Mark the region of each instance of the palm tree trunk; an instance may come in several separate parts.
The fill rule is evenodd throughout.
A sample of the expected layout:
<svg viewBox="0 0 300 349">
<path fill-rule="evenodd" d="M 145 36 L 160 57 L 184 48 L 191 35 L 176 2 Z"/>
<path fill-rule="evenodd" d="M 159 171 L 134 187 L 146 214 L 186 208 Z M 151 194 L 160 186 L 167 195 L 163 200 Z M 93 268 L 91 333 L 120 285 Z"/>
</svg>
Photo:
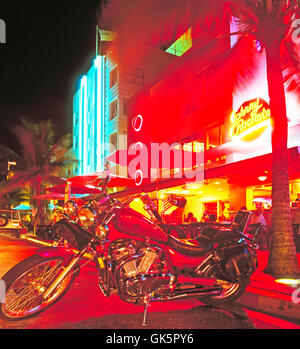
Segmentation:
<svg viewBox="0 0 300 349">
<path fill-rule="evenodd" d="M 37 225 L 42 223 L 41 222 L 40 219 L 42 207 L 41 206 L 41 200 L 39 199 L 34 199 L 33 204 L 33 206 L 36 211 L 33 221 L 34 234 L 36 234 L 37 230 Z M 41 178 L 37 177 L 35 180 L 34 185 L 34 196 L 37 196 L 41 194 Z"/>
<path fill-rule="evenodd" d="M 300 270 L 297 258 L 292 228 L 290 202 L 289 183 L 288 158 L 287 140 L 288 138 L 288 124 L 287 120 L 285 95 L 280 57 L 280 42 L 276 41 L 266 46 L 267 66 L 267 74 L 271 113 L 272 115 L 272 152 L 273 156 L 272 169 L 272 208 L 271 231 L 272 229 L 271 248 L 267 267 L 265 272 L 275 276 L 293 276 L 300 274 Z"/>
</svg>

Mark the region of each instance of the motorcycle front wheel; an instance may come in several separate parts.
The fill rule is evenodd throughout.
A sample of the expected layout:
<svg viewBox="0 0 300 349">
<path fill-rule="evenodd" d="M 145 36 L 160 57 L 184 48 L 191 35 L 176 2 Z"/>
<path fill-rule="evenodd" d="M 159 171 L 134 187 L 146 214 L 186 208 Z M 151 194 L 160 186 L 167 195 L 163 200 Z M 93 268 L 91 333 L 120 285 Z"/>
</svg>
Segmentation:
<svg viewBox="0 0 300 349">
<path fill-rule="evenodd" d="M 7 320 L 21 320 L 37 314 L 41 312 L 59 300 L 66 292 L 74 281 L 76 275 L 72 270 L 57 287 L 48 298 L 44 299 L 43 294 L 63 270 L 63 263 L 64 261 L 62 257 L 43 257 L 34 255 L 17 264 L 2 277 L 6 289 L 4 299 L 2 299 L 0 310 L 0 316 Z"/>
</svg>

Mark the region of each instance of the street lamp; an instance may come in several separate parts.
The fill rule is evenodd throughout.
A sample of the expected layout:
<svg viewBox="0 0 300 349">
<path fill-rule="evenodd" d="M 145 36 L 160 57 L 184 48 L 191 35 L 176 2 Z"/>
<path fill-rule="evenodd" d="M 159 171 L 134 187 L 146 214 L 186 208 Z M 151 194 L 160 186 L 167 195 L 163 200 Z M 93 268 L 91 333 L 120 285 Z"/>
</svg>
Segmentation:
<svg viewBox="0 0 300 349">
<path fill-rule="evenodd" d="M 9 180 L 9 177 L 10 167 L 14 165 L 15 166 L 16 166 L 16 162 L 10 161 L 8 161 L 8 166 L 7 170 L 8 168 L 7 176 L 7 180 Z"/>
</svg>

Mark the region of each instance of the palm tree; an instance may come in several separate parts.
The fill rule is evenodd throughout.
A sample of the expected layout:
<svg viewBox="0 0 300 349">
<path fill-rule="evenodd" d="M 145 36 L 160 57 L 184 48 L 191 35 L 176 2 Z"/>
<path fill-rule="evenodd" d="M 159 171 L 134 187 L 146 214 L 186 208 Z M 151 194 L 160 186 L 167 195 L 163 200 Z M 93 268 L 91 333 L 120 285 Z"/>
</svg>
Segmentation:
<svg viewBox="0 0 300 349">
<path fill-rule="evenodd" d="M 9 209 L 13 208 L 23 203 L 29 203 L 30 199 L 30 194 L 27 188 L 20 188 L 15 191 L 8 193 L 5 198 L 7 202 L 6 205 Z"/>
<path fill-rule="evenodd" d="M 148 45 L 163 46 L 172 42 L 190 27 L 198 29 L 204 28 L 208 33 L 212 34 L 207 42 L 206 49 L 201 40 L 193 40 L 193 51 L 199 48 L 198 59 L 202 60 L 204 55 L 208 64 L 199 64 L 199 74 L 207 74 L 218 75 L 224 66 L 232 68 L 226 70 L 235 73 L 234 77 L 227 74 L 233 89 L 241 89 L 241 83 L 252 77 L 255 64 L 250 64 L 253 57 L 253 51 L 244 50 L 243 55 L 239 56 L 240 64 L 236 64 L 230 53 L 214 49 L 222 39 L 229 35 L 238 35 L 238 44 L 230 50 L 239 52 L 236 48 L 248 41 L 259 42 L 265 50 L 266 58 L 268 90 L 272 117 L 272 152 L 273 156 L 272 175 L 272 244 L 266 271 L 272 275 L 285 276 L 300 274 L 292 229 L 290 205 L 287 141 L 287 117 L 286 112 L 285 89 L 299 94 L 300 70 L 299 47 L 297 52 L 296 43 L 291 40 L 292 26 L 293 21 L 299 14 L 300 5 L 299 0 L 146 0 L 133 0 L 125 1 L 111 0 L 102 10 L 103 24 L 111 22 L 117 36 L 115 50 L 116 59 L 131 60 L 143 55 Z M 237 32 L 229 34 L 228 27 L 218 25 L 227 18 L 235 18 L 238 24 Z M 248 51 L 249 60 L 245 59 Z M 235 63 L 230 66 L 226 62 Z M 218 32 L 213 32 L 216 27 Z"/>
<path fill-rule="evenodd" d="M 15 126 L 13 132 L 20 147 L 20 153 L 17 153 L 3 145 L 0 146 L 0 160 L 2 172 L 7 170 L 7 161 L 14 161 L 16 164 L 13 169 L 13 175 L 0 185 L 0 195 L 4 195 L 15 191 L 22 188 L 28 190 L 32 198 L 43 193 L 46 187 L 50 184 L 60 184 L 64 183 L 60 176 L 65 174 L 65 170 L 74 164 L 75 160 L 69 152 L 72 140 L 70 133 L 56 140 L 54 124 L 51 120 L 42 121 L 38 123 L 35 123 L 23 118 L 20 124 Z M 35 227 L 38 223 L 43 224 L 45 216 L 45 206 L 43 201 L 36 199 L 31 199 L 31 206 L 35 209 L 36 213 L 34 221 Z"/>
</svg>

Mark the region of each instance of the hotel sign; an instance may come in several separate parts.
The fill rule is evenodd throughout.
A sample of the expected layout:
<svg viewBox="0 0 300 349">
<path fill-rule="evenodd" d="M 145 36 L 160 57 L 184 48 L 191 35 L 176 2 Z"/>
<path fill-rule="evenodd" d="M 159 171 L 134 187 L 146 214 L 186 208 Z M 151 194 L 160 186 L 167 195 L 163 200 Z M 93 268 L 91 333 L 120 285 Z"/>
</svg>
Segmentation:
<svg viewBox="0 0 300 349">
<path fill-rule="evenodd" d="M 231 113 L 230 120 L 231 121 L 230 136 L 233 139 L 240 139 L 247 142 L 252 141 L 256 139 L 263 134 L 266 129 L 271 125 L 271 121 L 270 117 L 271 115 L 270 108 L 267 102 L 261 98 L 257 98 L 243 103 L 242 105 L 238 110 Z"/>
</svg>

